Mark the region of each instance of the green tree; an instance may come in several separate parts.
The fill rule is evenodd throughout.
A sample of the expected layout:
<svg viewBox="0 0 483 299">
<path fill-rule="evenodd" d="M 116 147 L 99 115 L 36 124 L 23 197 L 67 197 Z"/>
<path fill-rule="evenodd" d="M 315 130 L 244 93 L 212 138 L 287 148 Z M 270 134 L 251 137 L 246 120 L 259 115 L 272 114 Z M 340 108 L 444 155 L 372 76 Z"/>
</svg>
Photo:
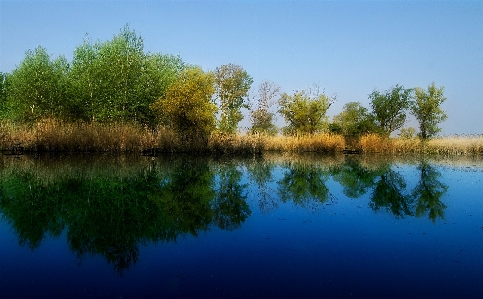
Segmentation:
<svg viewBox="0 0 483 299">
<path fill-rule="evenodd" d="M 252 125 L 250 129 L 250 133 L 262 133 L 270 135 L 275 135 L 277 132 L 277 128 L 274 124 L 275 114 L 269 111 L 270 107 L 274 104 L 270 101 L 277 96 L 280 90 L 280 87 L 274 83 L 269 81 L 265 81 L 260 84 L 258 91 L 258 95 L 255 97 L 256 103 L 256 109 L 250 111 L 250 120 Z"/>
<path fill-rule="evenodd" d="M 185 63 L 178 56 L 144 53 L 144 40 L 127 26 L 109 41 L 92 43 L 89 39 L 85 39 L 83 44 L 75 48 L 70 77 L 74 87 L 73 91 L 74 97 L 77 101 L 74 106 L 78 118 L 107 122 L 112 121 L 134 121 L 153 126 L 157 115 L 149 108 L 160 97 L 165 96 L 166 91 L 185 67 Z"/>
<path fill-rule="evenodd" d="M 372 113 L 374 116 L 375 121 L 385 135 L 389 136 L 392 132 L 401 128 L 404 124 L 406 120 L 406 113 L 405 111 L 409 106 L 411 99 L 412 89 L 406 89 L 402 86 L 396 85 L 396 86 L 384 92 L 380 92 L 375 90 L 368 96 L 371 101 Z"/>
<path fill-rule="evenodd" d="M 180 134 L 183 139 L 195 140 L 204 140 L 206 144 L 208 135 L 216 128 L 216 115 L 217 107 L 212 101 L 212 96 L 215 90 L 214 85 L 214 78 L 212 72 L 205 73 L 199 68 L 191 68 L 182 72 L 180 76 L 168 89 L 164 98 L 160 98 L 157 102 L 152 105 L 152 108 L 159 113 L 160 118 L 163 123 Z"/>
<path fill-rule="evenodd" d="M 19 67 L 14 70 L 9 77 L 9 87 L 7 99 L 7 105 L 13 119 L 21 121 L 33 122 L 45 117 L 61 118 L 65 116 L 65 112 L 66 102 L 68 98 L 69 83 L 67 79 L 67 75 L 69 70 L 69 65 L 64 56 L 60 56 L 52 61 L 46 49 L 39 46 L 34 50 L 27 51 L 24 60 L 20 63 Z"/>
<path fill-rule="evenodd" d="M 446 113 L 442 110 L 440 106 L 446 99 L 443 95 L 444 86 L 436 87 L 434 82 L 432 82 L 427 91 L 419 87 L 415 88 L 415 99 L 411 107 L 411 111 L 418 121 L 420 131 L 417 135 L 424 141 L 430 139 L 442 130 L 438 126 L 439 123 L 447 119 Z"/>
<path fill-rule="evenodd" d="M 221 113 L 219 123 L 219 130 L 224 133 L 233 134 L 236 132 L 238 124 L 243 118 L 241 111 L 241 108 L 248 108 L 246 97 L 253 81 L 252 77 L 240 66 L 232 64 L 228 64 L 216 68 L 214 73 L 215 79 L 216 96 L 219 101 Z"/>
<path fill-rule="evenodd" d="M 287 126 L 283 129 L 285 134 L 289 135 L 300 134 L 314 134 L 322 131 L 327 127 L 328 119 L 326 112 L 334 101 L 334 98 L 330 98 L 324 94 L 312 94 L 303 90 L 290 95 L 286 93 L 282 94 L 278 102 L 279 106 L 278 112 L 283 116 L 287 123 Z"/>
<path fill-rule="evenodd" d="M 359 102 L 348 102 L 343 107 L 343 111 L 339 114 L 333 117 L 333 123 L 331 127 L 337 129 L 337 131 L 347 136 L 359 136 L 368 133 L 377 131 L 373 116 L 369 113 L 367 108 L 363 107 Z"/>
</svg>

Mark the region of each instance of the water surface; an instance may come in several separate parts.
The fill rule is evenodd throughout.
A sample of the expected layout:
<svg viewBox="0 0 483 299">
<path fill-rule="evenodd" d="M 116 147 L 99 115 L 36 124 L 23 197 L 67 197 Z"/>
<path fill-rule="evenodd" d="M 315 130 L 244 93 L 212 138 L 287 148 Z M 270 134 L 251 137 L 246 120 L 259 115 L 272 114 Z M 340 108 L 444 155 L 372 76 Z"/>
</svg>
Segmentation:
<svg viewBox="0 0 483 299">
<path fill-rule="evenodd" d="M 327 156 L 313 155 L 230 158 L 175 156 L 164 157 L 88 156 L 72 156 L 2 157 L 0 169 L 0 290 L 2 298 L 160 298 L 258 298 L 267 297 L 290 298 L 480 298 L 483 293 L 483 163 L 481 159 L 440 159 L 419 157 Z"/>
</svg>

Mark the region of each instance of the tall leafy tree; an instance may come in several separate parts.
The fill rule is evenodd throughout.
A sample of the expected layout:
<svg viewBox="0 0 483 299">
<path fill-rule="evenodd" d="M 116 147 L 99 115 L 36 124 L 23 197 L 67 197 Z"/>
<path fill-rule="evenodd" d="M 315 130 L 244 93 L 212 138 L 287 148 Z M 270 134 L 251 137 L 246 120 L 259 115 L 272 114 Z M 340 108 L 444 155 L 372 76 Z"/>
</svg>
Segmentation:
<svg viewBox="0 0 483 299">
<path fill-rule="evenodd" d="M 378 125 L 383 133 L 388 136 L 394 131 L 400 129 L 404 124 L 406 120 L 406 113 L 405 111 L 409 106 L 411 99 L 412 89 L 406 89 L 402 86 L 396 85 L 396 86 L 387 91 L 381 92 L 375 90 L 369 95 L 370 103 L 376 124 Z"/>
<path fill-rule="evenodd" d="M 275 118 L 275 114 L 269 111 L 270 108 L 273 104 L 272 100 L 279 94 L 280 87 L 274 83 L 269 81 L 265 81 L 260 84 L 256 98 L 255 96 L 256 104 L 256 108 L 250 111 L 250 120 L 252 125 L 250 129 L 251 133 L 262 133 L 270 135 L 274 135 L 277 133 L 277 129 L 273 122 L 274 122 Z"/>
<path fill-rule="evenodd" d="M 34 50 L 27 51 L 24 59 L 9 77 L 9 87 L 7 101 L 8 108 L 13 119 L 30 122 L 35 121 L 47 117 L 61 118 L 65 116 L 65 112 L 66 102 L 68 98 L 69 83 L 67 79 L 67 75 L 69 70 L 69 65 L 64 56 L 60 56 L 52 61 L 46 49 L 39 46 Z"/>
<path fill-rule="evenodd" d="M 287 125 L 284 129 L 284 133 L 289 135 L 298 134 L 313 134 L 322 131 L 327 126 L 328 120 L 326 113 L 334 99 L 329 97 L 324 94 L 312 94 L 303 90 L 290 95 L 286 93 L 282 94 L 278 102 L 279 106 L 278 112 L 285 118 Z"/>
<path fill-rule="evenodd" d="M 438 126 L 439 123 L 447 119 L 446 113 L 441 109 L 441 105 L 446 99 L 443 94 L 444 86 L 436 87 L 434 82 L 428 86 L 427 91 L 419 87 L 415 88 L 415 99 L 411 106 L 411 111 L 418 121 L 420 131 L 417 135 L 424 141 L 430 139 L 442 130 Z"/>
<path fill-rule="evenodd" d="M 247 98 L 249 90 L 253 81 L 252 77 L 240 66 L 232 64 L 227 64 L 216 68 L 214 72 L 216 95 L 219 101 L 220 109 L 219 130 L 225 133 L 232 134 L 236 133 L 238 123 L 243 119 L 242 108 L 248 108 L 247 102 Z"/>
<path fill-rule="evenodd" d="M 159 115 L 163 123 L 180 134 L 183 138 L 192 141 L 195 139 L 199 139 L 207 141 L 207 136 L 216 128 L 216 115 L 217 107 L 212 101 L 212 96 L 215 90 L 213 74 L 204 72 L 199 68 L 191 68 L 182 72 L 180 76 L 167 90 L 165 96 L 161 98 L 151 106 Z"/>
<path fill-rule="evenodd" d="M 79 114 L 79 118 L 101 121 L 134 121 L 146 124 L 153 125 L 156 117 L 150 106 L 160 97 L 164 96 L 169 85 L 173 83 L 186 65 L 178 56 L 144 53 L 144 40 L 127 26 L 109 41 L 93 43 L 87 39 L 75 49 L 70 76 L 74 86 L 75 99 L 78 99 L 76 110 Z"/>
</svg>

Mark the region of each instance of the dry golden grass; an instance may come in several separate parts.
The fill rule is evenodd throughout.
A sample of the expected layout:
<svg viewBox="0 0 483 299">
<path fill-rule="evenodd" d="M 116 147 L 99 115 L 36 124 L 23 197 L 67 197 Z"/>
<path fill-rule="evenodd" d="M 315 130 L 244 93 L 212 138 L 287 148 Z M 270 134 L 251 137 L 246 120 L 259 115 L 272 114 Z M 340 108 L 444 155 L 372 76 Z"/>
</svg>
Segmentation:
<svg viewBox="0 0 483 299">
<path fill-rule="evenodd" d="M 278 152 L 299 153 L 306 152 L 339 153 L 346 149 L 357 150 L 364 153 L 399 154 L 473 155 L 483 155 L 483 136 L 457 136 L 437 138 L 424 143 L 416 138 L 388 138 L 374 134 L 362 136 L 360 139 L 346 138 L 340 135 L 322 134 L 307 136 L 230 135 L 215 133 L 205 140 L 183 139 L 173 132 L 162 127 L 151 130 L 135 124 L 68 123 L 50 119 L 46 119 L 30 126 L 16 124 L 9 122 L 0 122 L 0 149 L 11 149 L 13 145 L 20 143 L 25 151 L 72 152 L 140 152 L 144 149 L 155 148 L 162 152 L 202 152 L 222 154 L 250 154 L 266 152 Z"/>
<path fill-rule="evenodd" d="M 295 152 L 319 152 L 332 153 L 341 152 L 345 147 L 344 139 L 341 135 L 323 134 L 307 136 L 296 137 L 294 136 L 277 136 L 273 137 L 265 136 L 263 143 L 263 149 L 266 151 Z"/>
<path fill-rule="evenodd" d="M 483 136 L 470 136 L 461 136 L 443 137 L 430 140 L 426 146 L 427 148 L 425 151 L 432 154 L 453 155 L 479 155 L 483 154 Z"/>
<path fill-rule="evenodd" d="M 155 141 L 153 134 L 139 126 L 128 124 L 111 124 L 113 125 L 93 123 L 92 124 L 82 123 L 67 123 L 60 121 L 50 119 L 46 119 L 30 126 L 24 125 L 15 125 L 11 123 L 3 123 L 0 127 L 0 147 L 3 149 L 10 149 L 12 145 L 20 143 L 25 151 L 74 152 L 130 152 L 139 151 L 151 144 Z"/>
</svg>

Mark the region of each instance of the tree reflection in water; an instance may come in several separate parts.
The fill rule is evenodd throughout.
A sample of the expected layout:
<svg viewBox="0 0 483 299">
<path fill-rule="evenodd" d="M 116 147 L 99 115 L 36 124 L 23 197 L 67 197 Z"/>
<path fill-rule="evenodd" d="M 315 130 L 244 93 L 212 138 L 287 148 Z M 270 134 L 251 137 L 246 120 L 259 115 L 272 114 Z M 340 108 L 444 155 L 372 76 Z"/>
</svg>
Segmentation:
<svg viewBox="0 0 483 299">
<path fill-rule="evenodd" d="M 375 212 L 383 208 L 387 209 L 398 218 L 401 217 L 414 215 L 412 207 L 414 202 L 412 197 L 404 192 L 406 192 L 406 183 L 403 177 L 397 172 L 391 169 L 391 164 L 386 164 L 382 173 L 376 181 L 372 192 L 370 206 Z"/>
<path fill-rule="evenodd" d="M 76 253 L 79 264 L 87 256 L 102 255 L 121 275 L 139 260 L 139 245 L 169 241 L 175 242 L 179 235 L 191 234 L 195 236 L 201 231 L 209 230 L 210 226 L 217 226 L 223 229 L 234 229 L 240 227 L 251 212 L 246 202 L 245 185 L 240 184 L 241 173 L 234 164 L 225 165 L 215 172 L 208 159 L 185 158 L 156 162 L 136 168 L 125 170 L 116 169 L 116 166 L 103 165 L 97 170 L 87 169 L 80 167 L 68 167 L 53 169 L 42 165 L 36 169 L 12 167 L 0 173 L 0 210 L 12 226 L 19 238 L 19 243 L 33 249 L 38 248 L 46 235 L 57 237 L 66 229 L 68 242 L 72 251 Z"/>
<path fill-rule="evenodd" d="M 427 214 L 429 219 L 435 222 L 437 218 L 444 218 L 444 210 L 446 209 L 446 205 L 441 202 L 441 198 L 448 191 L 448 186 L 442 183 L 438 180 L 442 174 L 435 167 L 429 164 L 426 160 L 422 160 L 418 165 L 418 169 L 420 172 L 420 179 L 418 185 L 413 190 L 411 194 L 416 202 L 416 206 L 415 213 L 417 217 L 420 217 Z"/>
<path fill-rule="evenodd" d="M 278 208 L 278 198 L 273 195 L 274 191 L 268 184 L 274 182 L 273 173 L 275 164 L 260 157 L 255 157 L 253 161 L 248 161 L 246 164 L 247 171 L 249 175 L 252 186 L 252 190 L 256 193 L 258 208 L 264 213 L 268 213 L 274 209 Z"/>
<path fill-rule="evenodd" d="M 427 217 L 433 222 L 444 217 L 445 206 L 441 200 L 449 187 L 440 182 L 441 173 L 427 160 L 421 160 L 416 168 L 420 180 L 412 190 L 408 190 L 405 178 L 387 161 L 363 165 L 359 157 L 346 157 L 342 163 L 336 159 L 329 163 L 323 159 L 317 162 L 292 160 L 276 162 L 259 158 L 247 161 L 240 160 L 214 161 L 208 158 L 179 157 L 142 160 L 136 164 L 116 160 L 94 166 L 84 162 L 66 162 L 56 164 L 51 161 L 35 160 L 21 164 L 5 164 L 0 171 L 0 211 L 18 236 L 19 243 L 33 250 L 40 246 L 45 236 L 59 237 L 65 229 L 70 248 L 77 256 L 79 263 L 87 256 L 100 255 L 121 275 L 139 260 L 139 246 L 160 242 L 175 242 L 179 236 L 189 234 L 196 236 L 212 227 L 228 230 L 238 229 L 252 213 L 246 199 L 250 190 L 257 195 L 257 205 L 263 213 L 277 208 L 281 203 L 292 202 L 296 205 L 308 209 L 316 209 L 328 200 L 336 201 L 328 187 L 328 181 L 331 177 L 343 187 L 343 193 L 351 198 L 358 198 L 370 192 L 369 205 L 374 211 L 387 210 L 399 219 L 406 216 Z M 245 165 L 250 184 L 242 183 L 244 169 Z"/>
<path fill-rule="evenodd" d="M 327 171 L 325 171 L 319 167 L 305 163 L 295 162 L 288 162 L 284 168 L 283 176 L 277 183 L 279 188 L 278 193 L 281 201 L 285 203 L 293 201 L 296 205 L 307 208 L 316 209 L 318 208 L 318 204 L 325 203 L 329 198 L 333 198 L 325 184 L 331 174 Z"/>
</svg>

